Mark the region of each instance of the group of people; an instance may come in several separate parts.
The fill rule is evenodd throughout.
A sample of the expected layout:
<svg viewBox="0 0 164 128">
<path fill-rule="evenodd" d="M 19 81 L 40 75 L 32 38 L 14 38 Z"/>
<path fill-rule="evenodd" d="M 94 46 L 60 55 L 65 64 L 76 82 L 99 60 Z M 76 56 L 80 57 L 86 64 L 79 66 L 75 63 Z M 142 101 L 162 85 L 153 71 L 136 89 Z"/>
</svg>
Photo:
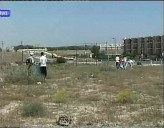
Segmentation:
<svg viewBox="0 0 164 128">
<path fill-rule="evenodd" d="M 44 56 L 44 52 L 41 52 L 41 57 L 39 59 L 39 71 L 41 75 L 42 75 L 44 80 L 45 80 L 45 79 L 47 75 L 47 66 L 46 62 L 47 64 L 47 59 L 45 55 Z M 36 64 L 34 60 L 34 55 L 33 57 L 34 53 L 32 52 L 30 52 L 30 56 L 26 59 L 26 64 L 28 67 L 28 76 L 32 75 L 31 74 L 31 70 L 32 66 Z"/>
<path fill-rule="evenodd" d="M 124 56 L 116 56 L 115 61 L 116 61 L 116 65 L 117 71 L 118 69 L 122 69 L 126 70 L 127 64 L 127 57 L 126 56 L 122 57 Z"/>
</svg>

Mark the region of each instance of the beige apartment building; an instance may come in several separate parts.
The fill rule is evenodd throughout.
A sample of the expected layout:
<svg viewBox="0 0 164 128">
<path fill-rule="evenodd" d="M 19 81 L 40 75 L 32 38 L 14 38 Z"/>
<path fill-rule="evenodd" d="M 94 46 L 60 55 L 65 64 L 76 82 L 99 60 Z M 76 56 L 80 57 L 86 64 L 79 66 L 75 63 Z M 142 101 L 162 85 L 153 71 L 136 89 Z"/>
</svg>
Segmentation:
<svg viewBox="0 0 164 128">
<path fill-rule="evenodd" d="M 141 55 L 142 57 L 147 58 L 153 58 L 151 57 L 156 58 L 156 57 L 160 58 L 162 54 L 163 52 L 164 54 L 164 35 L 160 36 L 156 36 L 150 37 L 152 36 L 146 37 L 134 38 L 124 39 L 123 46 L 124 44 L 124 54 L 135 54 L 139 56 Z"/>
</svg>

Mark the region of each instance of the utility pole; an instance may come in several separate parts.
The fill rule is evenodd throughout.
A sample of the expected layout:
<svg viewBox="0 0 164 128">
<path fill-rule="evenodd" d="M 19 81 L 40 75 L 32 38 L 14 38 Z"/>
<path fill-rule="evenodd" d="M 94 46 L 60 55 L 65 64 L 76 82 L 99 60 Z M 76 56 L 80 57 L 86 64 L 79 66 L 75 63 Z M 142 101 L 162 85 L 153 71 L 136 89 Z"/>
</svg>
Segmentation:
<svg viewBox="0 0 164 128">
<path fill-rule="evenodd" d="M 76 61 L 76 67 L 77 65 L 77 44 L 76 47 L 76 59 L 75 57 Z"/>
<path fill-rule="evenodd" d="M 22 51 L 22 64 L 23 62 L 23 41 L 21 41 Z"/>
<path fill-rule="evenodd" d="M 115 38 L 111 38 L 114 40 L 115 48 L 115 55 L 117 55 L 116 44 L 116 36 Z"/>
<path fill-rule="evenodd" d="M 107 47 L 107 41 L 106 44 L 106 49 L 105 49 L 106 51 L 106 55 L 108 55 L 107 64 L 108 66 L 109 57 Z"/>
<path fill-rule="evenodd" d="M 96 66 L 97 64 L 97 42 L 96 44 Z"/>
<path fill-rule="evenodd" d="M 107 41 L 106 44 L 106 50 L 105 48 L 106 51 L 106 55 L 107 53 Z"/>
<path fill-rule="evenodd" d="M 87 48 L 86 50 L 87 46 L 85 42 L 85 51 L 86 63 L 87 65 L 87 51 L 86 53 Z"/>
<path fill-rule="evenodd" d="M 1 59 L 3 62 L 3 51 L 4 41 L 0 41 L 2 42 L 1 45 L 2 45 L 1 48 L 2 52 L 1 50 Z"/>
</svg>

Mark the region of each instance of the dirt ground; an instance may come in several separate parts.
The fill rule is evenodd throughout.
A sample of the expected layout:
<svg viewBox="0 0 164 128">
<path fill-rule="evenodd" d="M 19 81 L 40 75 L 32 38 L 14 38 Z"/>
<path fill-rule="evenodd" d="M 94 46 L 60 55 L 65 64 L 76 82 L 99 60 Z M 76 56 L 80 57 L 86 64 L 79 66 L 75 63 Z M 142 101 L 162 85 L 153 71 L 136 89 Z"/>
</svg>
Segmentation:
<svg viewBox="0 0 164 128">
<path fill-rule="evenodd" d="M 36 70 L 33 70 L 34 74 L 30 84 L 26 83 L 27 76 L 26 75 L 26 65 L 13 66 L 9 65 L 1 65 L 0 78 L 0 126 L 6 126 L 39 127 L 59 127 L 56 123 L 57 117 L 62 114 L 65 114 L 73 117 L 73 120 L 69 127 L 84 126 L 89 128 L 94 127 L 122 127 L 120 126 L 133 127 L 141 126 L 150 127 L 163 126 L 163 117 L 162 113 L 164 112 L 163 97 L 163 66 L 136 66 L 132 69 L 122 70 L 116 70 L 114 65 L 108 65 L 104 64 L 98 65 L 79 65 L 77 66 L 69 64 L 48 64 L 48 75 L 45 82 L 38 81 L 36 73 Z M 42 103 L 46 109 L 46 114 L 41 117 L 22 117 L 22 107 L 26 101 L 37 101 Z M 127 98 L 123 95 L 127 95 L 125 89 L 130 92 L 129 96 L 126 100 L 126 102 L 122 102 L 122 99 Z M 64 96 L 54 97 L 59 93 L 64 93 Z"/>
</svg>

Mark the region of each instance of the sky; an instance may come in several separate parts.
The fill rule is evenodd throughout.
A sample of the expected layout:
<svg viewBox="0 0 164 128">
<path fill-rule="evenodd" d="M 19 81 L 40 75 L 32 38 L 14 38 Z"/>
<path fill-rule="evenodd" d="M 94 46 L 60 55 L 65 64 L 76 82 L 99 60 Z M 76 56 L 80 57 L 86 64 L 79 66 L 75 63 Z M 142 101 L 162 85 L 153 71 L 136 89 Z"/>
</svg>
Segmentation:
<svg viewBox="0 0 164 128">
<path fill-rule="evenodd" d="M 51 47 L 66 46 L 86 44 L 90 44 L 94 43 L 103 44 L 106 42 L 110 44 L 114 43 L 114 37 L 117 44 L 121 44 L 124 38 L 130 38 L 150 36 L 163 35 L 164 9 L 164 1 L 21 1 L 0 1 L 0 9 L 9 9 L 11 13 L 10 17 L 0 17 L 0 41 L 4 41 L 4 46 L 11 46 L 20 45 L 22 40 L 24 45 L 34 45 L 38 44 L 41 46 L 46 47 L 50 46 Z"/>
</svg>

